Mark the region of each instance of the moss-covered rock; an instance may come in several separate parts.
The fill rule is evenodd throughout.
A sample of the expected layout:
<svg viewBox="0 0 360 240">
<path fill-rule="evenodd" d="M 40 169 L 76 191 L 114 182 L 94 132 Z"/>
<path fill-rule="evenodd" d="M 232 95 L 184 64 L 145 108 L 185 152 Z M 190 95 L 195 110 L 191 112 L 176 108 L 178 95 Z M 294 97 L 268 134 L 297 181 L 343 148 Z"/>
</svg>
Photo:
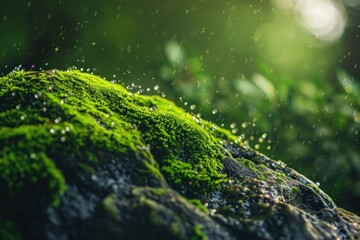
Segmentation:
<svg viewBox="0 0 360 240">
<path fill-rule="evenodd" d="M 311 239 L 360 238 L 360 217 L 336 207 L 332 200 L 313 183 L 281 162 L 274 161 L 244 146 L 238 138 L 227 131 L 185 112 L 169 101 L 158 96 L 144 96 L 129 92 L 119 84 L 113 84 L 96 76 L 75 71 L 51 71 L 37 72 L 14 71 L 0 79 L 0 237 L 7 239 L 187 239 Z"/>
</svg>

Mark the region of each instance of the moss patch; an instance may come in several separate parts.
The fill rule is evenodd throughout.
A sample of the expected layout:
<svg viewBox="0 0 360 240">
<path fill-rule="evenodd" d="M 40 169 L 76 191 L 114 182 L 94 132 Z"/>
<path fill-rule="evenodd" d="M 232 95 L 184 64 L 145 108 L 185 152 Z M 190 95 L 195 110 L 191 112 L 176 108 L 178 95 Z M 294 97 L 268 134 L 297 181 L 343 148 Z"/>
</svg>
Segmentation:
<svg viewBox="0 0 360 240">
<path fill-rule="evenodd" d="M 0 178 L 1 198 L 14 207 L 7 211 L 9 215 L 17 206 L 32 207 L 42 207 L 57 203 L 60 195 L 65 191 L 65 179 L 64 172 L 75 169 L 92 174 L 93 169 L 105 153 L 124 154 L 131 152 L 141 154 L 148 160 L 141 171 L 161 178 L 165 177 L 168 183 L 187 196 L 207 195 L 220 187 L 220 184 L 226 180 L 226 176 L 219 173 L 222 168 L 221 162 L 223 155 L 220 151 L 218 137 L 236 138 L 223 129 L 212 131 L 213 126 L 205 121 L 197 119 L 177 107 L 171 102 L 160 97 L 146 96 L 131 93 L 119 85 L 113 84 L 94 75 L 73 71 L 54 71 L 33 72 L 15 71 L 0 79 Z M 24 195 L 30 195 L 35 197 L 25 200 Z"/>
<path fill-rule="evenodd" d="M 203 225 L 199 224 L 200 225 L 196 225 L 194 228 L 194 231 L 195 235 L 190 239 L 194 240 L 207 240 L 207 236 L 202 232 L 202 230 L 204 227 Z"/>
</svg>

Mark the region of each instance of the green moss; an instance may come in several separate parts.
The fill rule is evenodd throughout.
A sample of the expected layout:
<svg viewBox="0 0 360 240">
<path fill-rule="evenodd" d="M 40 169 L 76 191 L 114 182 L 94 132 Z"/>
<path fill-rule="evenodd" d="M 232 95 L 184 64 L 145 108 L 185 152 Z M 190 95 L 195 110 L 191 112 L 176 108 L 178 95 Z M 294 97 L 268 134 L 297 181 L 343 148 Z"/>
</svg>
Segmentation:
<svg viewBox="0 0 360 240">
<path fill-rule="evenodd" d="M 165 195 L 166 193 L 165 189 L 163 188 L 151 188 L 151 192 L 157 195 L 162 196 L 160 195 Z"/>
<path fill-rule="evenodd" d="M 10 213 L 17 208 L 36 208 L 58 203 L 58 195 L 65 191 L 65 181 L 60 170 L 56 166 L 45 150 L 46 144 L 51 144 L 52 140 L 48 137 L 47 128 L 38 129 L 32 126 L 24 126 L 13 129 L 4 127 L 0 129 L 0 146 L 3 146 L 0 155 L 0 187 L 2 190 L 1 195 L 2 199 L 7 205 L 1 205 L 0 209 L 5 207 L 4 211 Z M 38 141 L 33 141 L 32 138 L 38 138 Z M 27 195 L 35 195 L 30 197 Z"/>
<path fill-rule="evenodd" d="M 238 160 L 244 164 L 244 165 L 255 173 L 259 179 L 264 180 L 267 178 L 264 175 L 264 170 L 263 166 L 259 165 L 259 166 L 255 164 L 255 163 L 250 160 L 246 159 L 240 159 Z"/>
<path fill-rule="evenodd" d="M 114 218 L 116 218 L 117 214 L 116 202 L 115 198 L 117 197 L 113 194 L 111 194 L 104 198 L 102 202 L 102 205 L 105 211 Z"/>
<path fill-rule="evenodd" d="M 194 227 L 194 231 L 195 235 L 190 239 L 194 240 L 207 240 L 207 236 L 202 232 L 202 230 L 204 226 L 201 224 L 199 224 Z"/>
<path fill-rule="evenodd" d="M 151 174 L 155 177 L 160 180 L 164 179 L 164 177 L 160 170 L 158 165 L 157 163 L 153 161 L 148 161 L 150 162 L 144 162 L 146 169 L 142 170 L 141 171 L 145 173 Z"/>
<path fill-rule="evenodd" d="M 62 174 L 77 171 L 92 174 L 96 165 L 107 155 L 127 155 L 131 152 L 142 155 L 146 160 L 138 171 L 155 176 L 159 179 L 166 179 L 170 185 L 189 197 L 209 194 L 220 187 L 221 183 L 226 181 L 226 176 L 219 173 L 222 168 L 223 155 L 219 146 L 219 137 L 231 140 L 237 139 L 227 131 L 222 129 L 212 130 L 213 124 L 197 119 L 177 107 L 171 102 L 160 97 L 146 96 L 130 93 L 120 85 L 112 84 L 96 76 L 76 71 L 50 71 L 34 72 L 14 71 L 0 79 L 0 147 L 0 186 L 2 199 L 11 205 L 5 211 L 10 215 L 17 211 L 16 206 L 21 206 L 25 209 L 40 208 L 57 203 L 61 194 L 65 191 L 65 182 L 67 177 Z M 3 204 L 0 209 L 5 208 Z"/>
<path fill-rule="evenodd" d="M 291 193 L 295 196 L 296 196 L 300 194 L 301 194 L 301 192 L 299 188 L 300 187 L 294 186 L 291 188 Z"/>
<path fill-rule="evenodd" d="M 207 214 L 208 212 L 207 206 L 206 208 L 199 199 L 189 199 L 191 200 L 187 200 L 192 204 L 195 205 L 199 210 Z"/>
</svg>

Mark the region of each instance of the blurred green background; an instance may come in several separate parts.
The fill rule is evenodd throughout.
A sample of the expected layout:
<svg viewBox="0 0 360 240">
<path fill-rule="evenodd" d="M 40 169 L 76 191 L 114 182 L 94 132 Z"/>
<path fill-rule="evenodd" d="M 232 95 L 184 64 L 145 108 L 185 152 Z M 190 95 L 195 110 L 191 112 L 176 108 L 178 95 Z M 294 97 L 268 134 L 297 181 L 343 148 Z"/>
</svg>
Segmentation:
<svg viewBox="0 0 360 240">
<path fill-rule="evenodd" d="M 78 0 L 30 1 L 15 0 L 2 3 L 0 14 L 0 73 L 4 75 L 14 69 L 60 69 L 75 68 L 102 76 L 111 81 L 123 84 L 130 90 L 142 94 L 159 94 L 172 100 L 185 109 L 232 131 L 252 147 L 275 159 L 281 160 L 316 182 L 342 207 L 360 214 L 360 99 L 360 53 L 359 49 L 360 19 L 360 2 L 353 0 L 334 1 L 328 0 L 241 0 L 219 1 L 211 0 L 155 1 L 123 0 L 83 1 Z"/>
</svg>

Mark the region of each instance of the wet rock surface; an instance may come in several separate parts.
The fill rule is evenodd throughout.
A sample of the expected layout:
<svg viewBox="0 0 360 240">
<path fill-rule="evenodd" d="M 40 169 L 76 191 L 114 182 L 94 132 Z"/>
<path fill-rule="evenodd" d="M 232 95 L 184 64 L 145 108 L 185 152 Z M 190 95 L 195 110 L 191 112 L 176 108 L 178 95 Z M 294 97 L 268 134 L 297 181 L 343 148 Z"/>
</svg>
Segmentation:
<svg viewBox="0 0 360 240">
<path fill-rule="evenodd" d="M 279 161 L 275 161 L 237 142 L 237 138 L 224 130 L 213 131 L 212 125 L 203 120 L 200 124 L 185 113 L 166 100 L 152 101 L 153 97 L 135 96 L 120 88 L 113 90 L 111 84 L 97 77 L 77 72 L 47 74 L 16 72 L 0 80 L 0 149 L 0 185 L 1 189 L 0 216 L 0 239 L 60 239 L 64 240 L 81 239 L 360 239 L 360 217 L 337 207 L 333 201 L 311 181 Z M 101 104 L 94 103 L 96 107 L 85 101 L 89 95 L 94 95 Z M 79 91 L 71 100 L 67 87 Z M 26 115 L 25 122 L 13 121 L 14 116 L 20 117 Z M 156 133 L 146 135 L 152 129 L 156 129 Z M 25 109 L 18 114 L 14 109 Z M 208 149 L 215 151 L 207 156 Z M 134 101 L 139 108 L 133 107 Z M 161 127 L 160 122 L 167 123 Z M 149 110 L 149 106 L 157 107 Z M 206 165 L 210 159 L 212 164 Z"/>
</svg>

